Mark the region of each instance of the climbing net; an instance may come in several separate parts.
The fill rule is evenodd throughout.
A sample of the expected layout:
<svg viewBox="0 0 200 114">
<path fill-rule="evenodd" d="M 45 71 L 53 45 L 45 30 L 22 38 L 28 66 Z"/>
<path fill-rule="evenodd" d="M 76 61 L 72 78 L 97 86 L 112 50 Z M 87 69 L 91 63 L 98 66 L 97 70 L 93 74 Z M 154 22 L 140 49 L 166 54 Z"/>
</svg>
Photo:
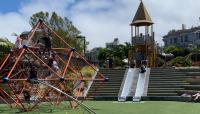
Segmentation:
<svg viewBox="0 0 200 114">
<path fill-rule="evenodd" d="M 10 108 L 16 108 L 26 112 L 35 110 L 40 106 L 46 104 L 57 107 L 64 103 L 66 107 L 75 108 L 79 106 L 85 109 L 87 109 L 81 102 L 85 99 L 93 81 L 104 81 L 105 79 L 103 75 L 99 72 L 97 68 L 92 65 L 80 54 L 52 29 L 46 25 L 43 21 L 40 20 L 27 35 L 22 35 L 20 39 L 16 44 L 16 46 L 11 51 L 4 59 L 1 63 L 0 68 L 1 83 L 0 84 L 0 96 L 1 102 L 7 103 Z M 62 47 L 57 47 L 52 43 L 52 39 L 56 39 Z M 43 36 L 37 34 L 38 31 L 42 32 Z"/>
</svg>

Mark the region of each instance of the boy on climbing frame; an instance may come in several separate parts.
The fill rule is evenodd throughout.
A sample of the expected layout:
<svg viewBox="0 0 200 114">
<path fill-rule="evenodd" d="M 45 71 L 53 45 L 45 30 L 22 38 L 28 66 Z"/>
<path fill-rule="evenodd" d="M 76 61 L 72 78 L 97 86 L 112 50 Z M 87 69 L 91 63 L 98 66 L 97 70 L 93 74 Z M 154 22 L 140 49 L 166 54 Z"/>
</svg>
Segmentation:
<svg viewBox="0 0 200 114">
<path fill-rule="evenodd" d="M 30 94 L 28 90 L 24 90 L 23 92 L 24 98 L 24 100 L 30 104 L 30 98 L 31 98 Z"/>
<path fill-rule="evenodd" d="M 18 49 L 22 48 L 22 36 L 20 35 L 19 37 L 18 35 L 15 43 L 15 48 L 20 48 Z"/>
<path fill-rule="evenodd" d="M 21 42 L 23 48 L 24 44 L 26 46 L 28 46 L 28 36 L 29 32 L 27 31 L 25 31 L 20 34 L 22 35 L 20 35 L 22 39 L 22 44 Z"/>
<path fill-rule="evenodd" d="M 48 66 L 57 72 L 61 71 L 60 70 L 58 64 L 56 60 L 56 58 L 54 54 L 51 55 L 53 56 L 49 58 Z M 49 72 L 49 75 L 51 75 L 51 72 Z"/>
<path fill-rule="evenodd" d="M 22 49 L 23 45 L 26 45 L 27 47 L 28 43 L 28 33 L 30 32 L 24 32 L 19 35 L 21 36 L 18 36 L 16 42 L 15 43 L 15 47 L 20 49 L 21 47 Z"/>
<path fill-rule="evenodd" d="M 33 84 L 38 83 L 33 80 L 37 80 L 37 71 L 35 67 L 32 67 L 29 73 L 28 82 Z"/>
<path fill-rule="evenodd" d="M 51 46 L 52 48 L 51 39 L 46 31 L 44 31 L 44 36 L 41 38 L 43 42 L 45 47 L 44 46 L 43 54 L 45 54 L 46 50 L 50 56 Z"/>
</svg>

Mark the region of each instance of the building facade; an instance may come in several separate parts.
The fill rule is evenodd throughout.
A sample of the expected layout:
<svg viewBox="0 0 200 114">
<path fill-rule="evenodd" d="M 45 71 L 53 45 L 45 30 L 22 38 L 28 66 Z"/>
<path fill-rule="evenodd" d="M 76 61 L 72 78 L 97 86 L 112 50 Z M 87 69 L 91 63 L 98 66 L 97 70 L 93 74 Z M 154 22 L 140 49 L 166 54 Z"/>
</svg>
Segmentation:
<svg viewBox="0 0 200 114">
<path fill-rule="evenodd" d="M 114 38 L 114 41 L 112 42 L 106 43 L 106 48 L 111 49 L 112 49 L 118 46 L 119 44 L 119 39 L 118 38 Z"/>
<path fill-rule="evenodd" d="M 168 34 L 163 37 L 163 42 L 164 40 L 165 47 L 172 45 L 174 45 L 180 47 L 196 46 L 200 47 L 198 46 L 200 46 L 200 26 L 198 27 L 193 27 L 189 29 L 186 29 L 185 25 L 182 25 L 182 29 L 180 30 L 172 30 L 168 32 Z"/>
<path fill-rule="evenodd" d="M 87 51 L 85 55 L 88 61 L 93 64 L 98 65 L 99 64 L 98 55 L 101 48 L 99 47 L 95 48 L 94 47 L 91 51 Z"/>
</svg>

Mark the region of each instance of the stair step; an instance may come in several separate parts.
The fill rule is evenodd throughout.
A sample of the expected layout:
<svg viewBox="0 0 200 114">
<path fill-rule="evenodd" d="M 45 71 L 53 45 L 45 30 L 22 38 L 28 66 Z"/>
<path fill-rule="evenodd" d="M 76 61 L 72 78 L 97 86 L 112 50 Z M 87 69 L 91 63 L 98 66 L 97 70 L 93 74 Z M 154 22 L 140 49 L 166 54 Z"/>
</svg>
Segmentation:
<svg viewBox="0 0 200 114">
<path fill-rule="evenodd" d="M 119 90 L 119 88 L 112 87 L 110 88 L 102 88 L 105 90 Z M 96 88 L 91 88 L 90 91 L 92 91 Z M 99 88 L 96 89 L 97 90 L 99 90 Z"/>
<path fill-rule="evenodd" d="M 158 85 L 160 86 L 156 85 L 149 85 L 149 88 L 162 87 L 163 88 L 176 87 L 182 87 L 187 85 Z"/>
<path fill-rule="evenodd" d="M 94 82 L 91 87 L 89 91 L 88 95 L 90 98 L 103 97 L 117 97 L 118 95 L 119 90 L 121 86 L 122 81 L 124 77 L 125 69 L 100 69 L 100 71 L 105 77 L 109 78 L 109 81 L 108 82 L 100 83 L 98 81 L 94 81 Z"/>
<path fill-rule="evenodd" d="M 184 90 L 185 89 L 179 90 L 172 89 L 170 90 L 148 90 L 149 93 L 174 93 L 175 92 Z"/>
<path fill-rule="evenodd" d="M 186 83 L 188 81 L 184 80 L 166 80 L 162 79 L 164 80 L 150 80 L 150 82 L 163 82 L 176 83 Z"/>
<path fill-rule="evenodd" d="M 168 84 L 173 85 L 189 85 L 191 83 L 184 83 L 182 82 L 183 83 L 178 83 L 170 82 L 172 83 L 168 82 L 153 82 L 155 83 L 151 82 L 150 81 L 149 85 L 170 85 Z"/>
<path fill-rule="evenodd" d="M 90 91 L 90 93 L 118 93 L 119 91 L 120 90 L 112 91 L 107 91 L 104 90 L 100 91 Z"/>
<path fill-rule="evenodd" d="M 172 78 L 168 79 L 159 78 L 155 78 L 153 79 L 151 78 L 148 80 L 153 81 L 185 81 L 181 79 L 176 79 Z"/>
<path fill-rule="evenodd" d="M 118 93 L 94 93 L 94 95 L 102 95 L 100 96 L 108 95 L 106 96 L 111 95 L 109 96 L 114 95 L 118 96 Z"/>
<path fill-rule="evenodd" d="M 146 95 L 151 96 L 177 96 L 177 93 L 149 93 Z"/>
<path fill-rule="evenodd" d="M 200 85 L 184 85 L 181 87 L 195 87 L 200 88 Z"/>
<path fill-rule="evenodd" d="M 98 87 L 98 89 L 102 88 L 100 89 L 105 88 L 120 88 L 120 85 L 114 85 L 108 86 L 110 85 L 104 86 L 99 86 L 95 85 L 92 87 L 96 88 L 94 87 Z"/>
<path fill-rule="evenodd" d="M 121 81 L 109 81 L 111 82 L 106 82 L 102 83 L 103 84 L 119 84 L 120 83 L 121 85 Z M 98 83 L 96 84 L 100 84 L 102 84 L 101 83 Z M 94 82 L 94 84 L 95 84 L 95 83 Z"/>
<path fill-rule="evenodd" d="M 92 86 L 95 85 L 100 85 L 98 86 L 105 85 L 112 85 L 116 84 L 118 84 L 116 85 L 121 84 L 121 82 L 117 83 L 113 82 L 115 83 L 110 82 L 112 83 L 93 83 Z"/>
<path fill-rule="evenodd" d="M 188 76 L 186 77 L 181 76 L 183 77 L 175 77 L 177 76 L 171 77 L 159 77 L 161 76 L 158 77 L 154 76 L 150 76 L 150 79 L 181 79 L 192 78 Z"/>
<path fill-rule="evenodd" d="M 170 72 L 172 71 L 164 72 L 155 72 L 151 71 L 151 74 L 156 74 L 154 75 L 159 74 L 172 75 L 186 75 L 186 73 L 180 72 Z M 194 72 L 194 74 L 195 74 L 195 73 Z"/>
<path fill-rule="evenodd" d="M 185 89 L 183 88 L 172 87 L 168 88 L 157 87 L 153 88 L 149 87 L 148 90 L 153 90 L 160 89 L 164 90 L 163 89 L 165 90 L 172 89 L 176 90 L 181 89 Z"/>
</svg>

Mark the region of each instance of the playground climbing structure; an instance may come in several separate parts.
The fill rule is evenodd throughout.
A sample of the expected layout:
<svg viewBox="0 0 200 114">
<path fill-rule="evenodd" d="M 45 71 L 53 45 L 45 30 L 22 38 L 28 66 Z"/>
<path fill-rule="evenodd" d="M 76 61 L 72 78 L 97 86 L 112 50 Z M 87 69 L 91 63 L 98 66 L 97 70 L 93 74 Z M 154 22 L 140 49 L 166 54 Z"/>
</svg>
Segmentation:
<svg viewBox="0 0 200 114">
<path fill-rule="evenodd" d="M 0 97 L 1 101 L 7 104 L 12 108 L 17 108 L 25 112 L 32 111 L 41 105 L 45 103 L 58 107 L 61 103 L 65 102 L 67 107 L 75 108 L 78 106 L 83 106 L 75 100 L 83 101 L 87 95 L 87 93 L 91 86 L 91 82 L 96 81 L 103 81 L 105 80 L 104 76 L 100 73 L 96 67 L 91 64 L 80 54 L 71 46 L 57 33 L 53 29 L 48 26 L 40 19 L 39 22 L 33 27 L 31 31 L 24 35 L 20 35 L 21 40 L 4 58 L 1 62 L 0 67 L 0 74 L 1 78 L 0 89 Z M 53 40 L 59 42 L 60 47 L 54 44 Z"/>
</svg>

